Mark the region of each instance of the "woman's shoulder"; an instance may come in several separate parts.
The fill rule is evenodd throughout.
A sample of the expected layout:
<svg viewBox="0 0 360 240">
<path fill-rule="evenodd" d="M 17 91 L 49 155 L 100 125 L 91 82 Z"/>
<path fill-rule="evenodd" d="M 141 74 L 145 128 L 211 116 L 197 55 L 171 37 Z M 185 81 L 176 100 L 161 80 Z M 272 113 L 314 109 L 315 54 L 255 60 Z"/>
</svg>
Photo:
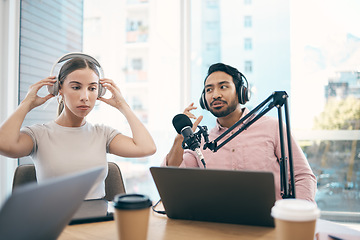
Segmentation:
<svg viewBox="0 0 360 240">
<path fill-rule="evenodd" d="M 27 126 L 25 126 L 21 129 L 25 131 L 27 130 L 36 131 L 42 131 L 56 127 L 55 126 L 54 121 L 51 122 L 34 124 Z"/>
</svg>

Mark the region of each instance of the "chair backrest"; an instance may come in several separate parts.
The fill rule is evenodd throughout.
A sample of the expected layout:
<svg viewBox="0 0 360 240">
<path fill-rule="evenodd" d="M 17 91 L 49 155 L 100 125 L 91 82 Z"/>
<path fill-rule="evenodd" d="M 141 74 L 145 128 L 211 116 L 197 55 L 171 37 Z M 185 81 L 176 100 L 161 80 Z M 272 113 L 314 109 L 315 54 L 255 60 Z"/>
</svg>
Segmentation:
<svg viewBox="0 0 360 240">
<path fill-rule="evenodd" d="M 105 180 L 105 195 L 104 199 L 111 201 L 113 200 L 116 194 L 125 193 L 125 187 L 120 169 L 116 163 L 112 162 L 108 162 L 108 174 Z M 16 169 L 14 174 L 12 190 L 16 189 L 15 188 L 24 184 L 32 182 L 37 181 L 35 167 L 33 164 L 25 164 L 23 165 L 19 165 Z"/>
<path fill-rule="evenodd" d="M 115 195 L 123 193 L 126 193 L 124 184 L 121 172 L 119 167 L 116 163 L 112 162 L 108 162 L 108 174 L 105 180 L 105 196 L 104 198 L 109 201 L 113 201 Z"/>
<path fill-rule="evenodd" d="M 27 183 L 36 182 L 37 180 L 35 168 L 33 164 L 26 164 L 22 165 L 19 165 L 16 169 L 14 174 L 13 183 L 12 189 L 14 190 L 17 187 L 23 185 Z"/>
</svg>

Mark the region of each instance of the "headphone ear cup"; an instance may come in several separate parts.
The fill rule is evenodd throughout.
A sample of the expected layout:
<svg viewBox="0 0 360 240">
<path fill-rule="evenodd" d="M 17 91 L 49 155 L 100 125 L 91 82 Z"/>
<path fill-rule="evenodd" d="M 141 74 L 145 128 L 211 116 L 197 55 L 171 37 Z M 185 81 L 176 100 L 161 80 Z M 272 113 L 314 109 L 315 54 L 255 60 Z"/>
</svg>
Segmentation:
<svg viewBox="0 0 360 240">
<path fill-rule="evenodd" d="M 51 86 L 47 86 L 48 92 L 53 95 L 56 96 L 58 95 L 59 91 L 59 82 L 57 78 L 56 77 L 56 82 Z"/>
<path fill-rule="evenodd" d="M 202 109 L 209 110 L 206 102 L 205 96 L 205 92 L 203 91 L 201 95 L 200 101 L 199 102 Z"/>
<path fill-rule="evenodd" d="M 98 95 L 98 99 L 99 98 L 104 96 L 106 92 L 106 88 L 103 87 L 102 84 L 99 83 Z"/>
<path fill-rule="evenodd" d="M 250 94 L 248 90 L 245 86 L 241 85 L 239 89 L 238 95 L 238 99 L 240 104 L 245 104 L 248 100 L 249 102 L 250 96 Z"/>
</svg>

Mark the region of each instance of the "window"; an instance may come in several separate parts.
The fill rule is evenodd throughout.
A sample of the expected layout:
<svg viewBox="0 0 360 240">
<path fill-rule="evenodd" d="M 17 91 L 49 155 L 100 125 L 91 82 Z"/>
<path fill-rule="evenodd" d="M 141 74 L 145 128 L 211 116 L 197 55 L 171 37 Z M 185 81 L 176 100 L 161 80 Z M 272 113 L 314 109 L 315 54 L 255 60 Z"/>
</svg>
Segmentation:
<svg viewBox="0 0 360 240">
<path fill-rule="evenodd" d="M 205 22 L 206 28 L 207 30 L 216 29 L 219 27 L 219 22 L 217 21 L 207 21 Z"/>
<path fill-rule="evenodd" d="M 251 5 L 252 4 L 252 0 L 244 0 L 244 4 L 247 5 Z"/>
<path fill-rule="evenodd" d="M 217 0 L 207 0 L 205 1 L 207 8 L 216 8 L 214 9 L 218 8 L 219 4 L 219 1 Z"/>
<path fill-rule="evenodd" d="M 311 167 L 318 180 L 318 189 L 316 200 L 322 210 L 322 218 L 340 221 L 359 222 L 360 206 L 360 145 L 359 141 L 360 127 L 360 89 L 359 70 L 354 62 L 360 62 L 360 56 L 354 53 L 360 50 L 360 32 L 353 19 L 360 21 L 358 13 L 360 5 L 356 0 L 352 0 L 346 4 L 338 2 L 304 1 L 292 2 L 282 1 L 262 2 L 262 6 L 258 8 L 253 5 L 241 11 L 236 7 L 237 1 L 220 1 L 219 12 L 213 11 L 202 15 L 196 14 L 207 7 L 192 2 L 193 13 L 191 20 L 192 32 L 207 33 L 200 23 L 205 19 L 216 19 L 221 23 L 217 29 L 211 28 L 220 36 L 219 47 L 207 48 L 207 56 L 217 56 L 209 61 L 203 57 L 200 46 L 206 45 L 210 39 L 204 34 L 194 34 L 191 38 L 191 66 L 193 66 L 191 78 L 191 89 L 197 89 L 192 92 L 191 100 L 197 102 L 203 86 L 198 81 L 205 76 L 209 64 L 216 62 L 224 62 L 236 67 L 245 74 L 253 91 L 251 100 L 245 105 L 251 110 L 268 97 L 273 91 L 284 90 L 289 94 L 291 127 L 308 160 Z M 207 112 L 197 110 L 197 115 L 204 115 L 203 124 L 211 128 L 214 121 L 205 121 L 213 117 Z M 243 22 L 243 31 L 235 29 L 234 22 Z M 252 0 L 245 0 L 240 5 L 252 5 Z M 252 51 L 256 40 L 256 50 L 261 49 L 261 52 Z M 307 8 L 306 19 L 301 13 Z M 328 22 L 337 22 L 329 28 Z M 308 12 L 308 4 L 314 7 Z M 251 27 L 251 38 L 247 33 Z M 256 20 L 256 27 L 252 22 Z"/>
<path fill-rule="evenodd" d="M 244 50 L 252 50 L 252 39 L 250 38 L 245 38 L 244 41 Z"/>
<path fill-rule="evenodd" d="M 30 85 L 42 79 L 47 76 L 55 61 L 61 56 L 69 52 L 82 52 L 82 37 L 83 21 L 82 16 L 83 6 L 82 1 L 73 0 L 59 3 L 55 2 L 41 2 L 29 0 L 21 0 L 20 39 L 20 77 L 19 102 L 23 100 L 28 90 Z M 49 101 L 46 105 L 33 109 L 26 117 L 23 126 L 50 121 L 56 117 L 57 107 L 56 98 Z M 31 162 L 30 157 L 25 157 L 19 160 L 21 164 Z M 44 87 L 39 93 L 44 95 L 48 94 Z"/>
<path fill-rule="evenodd" d="M 84 0 L 84 26 L 89 26 L 90 28 L 84 28 L 84 50 L 91 55 L 100 56 L 105 76 L 113 79 L 118 85 L 127 102 L 138 117 L 146 126 L 151 133 L 158 147 L 156 155 L 142 158 L 124 158 L 108 154 L 108 160 L 116 162 L 120 167 L 122 171 L 127 192 L 139 192 L 149 195 L 153 201 L 159 197 L 149 172 L 149 166 L 158 166 L 170 148 L 175 130 L 171 125 L 171 120 L 180 109 L 180 71 L 179 67 L 180 45 L 179 29 L 180 23 L 178 18 L 179 6 L 165 0 L 158 6 L 158 2 L 137 0 L 125 1 L 118 1 Z M 101 102 L 97 105 L 97 111 L 93 111 L 87 120 L 96 123 L 103 123 L 115 127 L 127 135 L 131 135 L 129 125 L 123 115 L 118 111 Z M 94 18 L 98 20 L 102 34 L 95 36 L 88 34 L 91 29 L 91 24 Z M 218 23 L 209 21 L 209 27 L 217 28 Z M 156 17 L 158 24 L 152 25 L 151 15 Z M 209 1 L 209 6 L 213 7 L 217 1 Z"/>
<path fill-rule="evenodd" d="M 137 59 L 133 59 L 132 62 L 132 66 L 134 70 L 142 70 L 143 66 L 142 67 L 143 63 L 142 65 L 142 59 L 140 58 L 135 58 Z"/>
<path fill-rule="evenodd" d="M 253 70 L 252 61 L 245 61 L 244 66 L 244 71 L 247 73 L 251 73 Z"/>
<path fill-rule="evenodd" d="M 252 26 L 252 17 L 250 16 L 244 16 L 244 27 L 247 28 L 251 28 Z"/>
<path fill-rule="evenodd" d="M 212 42 L 208 42 L 207 44 L 206 42 L 206 51 L 211 51 L 218 48 L 219 46 L 219 44 L 217 43 Z"/>
<path fill-rule="evenodd" d="M 4 122 L 12 113 L 16 108 L 18 104 L 18 78 L 19 66 L 18 62 L 19 48 L 19 40 L 18 33 L 19 35 L 20 11 L 20 1 L 16 1 L 11 4 L 7 1 L 0 1 L 0 8 L 2 13 L 0 16 L 0 31 L 3 37 L 0 43 L 0 51 L 1 53 L 0 58 L 0 122 Z M 15 169 L 18 164 L 16 160 L 0 155 L 0 204 L 11 194 L 13 177 Z"/>
<path fill-rule="evenodd" d="M 165 11 L 160 11 L 156 2 L 148 1 L 107 1 L 93 0 L 57 2 L 23 0 L 21 16 L 20 57 L 20 78 L 19 101 L 23 99 L 30 84 L 47 75 L 55 59 L 67 52 L 82 50 L 100 59 L 106 76 L 116 80 L 128 102 L 151 132 L 159 149 L 156 156 L 138 159 L 126 159 L 109 156 L 109 160 L 116 161 L 122 167 L 128 192 L 141 192 L 149 195 L 155 200 L 158 196 L 148 171 L 149 166 L 159 165 L 171 147 L 175 132 L 171 125 L 171 118 L 191 102 L 198 102 L 208 66 L 215 62 L 229 63 L 245 73 L 252 90 L 252 99 L 246 104 L 250 110 L 276 90 L 284 90 L 289 94 L 291 103 L 290 113 L 293 132 L 300 144 L 318 180 L 317 202 L 322 209 L 322 217 L 334 220 L 358 221 L 360 188 L 360 146 L 359 142 L 360 128 L 360 73 L 355 63 L 360 62 L 360 57 L 356 53 L 360 51 L 360 34 L 358 26 L 360 5 L 357 0 L 324 2 L 315 0 L 293 1 L 291 5 L 286 1 L 264 1 L 261 8 L 256 8 L 250 0 L 228 0 L 190 1 L 191 17 L 187 36 L 180 35 L 179 6 L 163 1 Z M 118 112 L 106 109 L 106 120 L 103 116 L 106 106 L 101 103 L 97 106 L 99 118 L 95 115 L 89 120 L 113 124 L 126 134 L 129 130 L 126 122 Z M 28 115 L 24 124 L 28 125 L 55 119 L 57 102 L 52 100 L 46 107 L 34 110 Z M 211 128 L 214 123 L 212 115 L 197 108 L 195 115 L 204 115 L 203 124 Z M 150 25 L 150 15 L 163 20 L 155 26 Z M 235 4 L 252 6 L 244 11 L 239 11 Z M 189 69 L 180 66 L 185 64 L 179 59 L 182 54 Z M 118 14 L 112 15 L 107 9 L 111 9 Z M 249 37 L 249 27 L 254 34 Z M 254 47 L 262 52 L 251 51 Z"/>
</svg>

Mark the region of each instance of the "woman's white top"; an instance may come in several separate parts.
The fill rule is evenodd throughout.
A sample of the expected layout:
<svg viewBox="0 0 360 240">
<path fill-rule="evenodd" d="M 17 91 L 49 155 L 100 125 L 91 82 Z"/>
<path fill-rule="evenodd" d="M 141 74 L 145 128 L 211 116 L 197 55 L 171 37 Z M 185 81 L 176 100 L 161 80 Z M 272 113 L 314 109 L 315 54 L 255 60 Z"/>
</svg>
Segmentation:
<svg viewBox="0 0 360 240">
<path fill-rule="evenodd" d="M 100 166 L 105 168 L 86 197 L 86 199 L 92 199 L 103 198 L 105 195 L 105 180 L 108 170 L 107 160 L 106 156 L 109 151 L 109 147 L 110 143 L 116 135 L 121 133 L 118 130 L 104 125 L 97 124 L 93 125 L 87 122 L 82 127 L 64 127 L 59 125 L 54 121 L 44 124 L 38 124 L 22 128 L 21 131 L 29 135 L 32 139 L 34 144 L 32 152 L 30 154 L 33 160 L 36 170 L 38 183 L 50 178 L 66 175 Z"/>
</svg>

